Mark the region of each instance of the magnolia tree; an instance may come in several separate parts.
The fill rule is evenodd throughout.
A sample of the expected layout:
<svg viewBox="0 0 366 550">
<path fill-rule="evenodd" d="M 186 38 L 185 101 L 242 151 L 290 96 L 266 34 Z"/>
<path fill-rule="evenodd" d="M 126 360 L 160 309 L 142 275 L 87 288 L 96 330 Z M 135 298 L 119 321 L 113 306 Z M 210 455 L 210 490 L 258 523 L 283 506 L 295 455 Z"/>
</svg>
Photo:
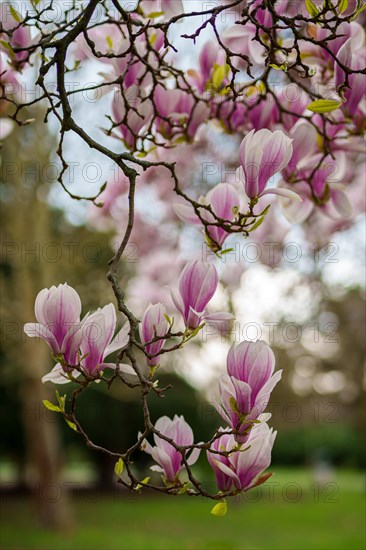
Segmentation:
<svg viewBox="0 0 366 550">
<path fill-rule="evenodd" d="M 77 388 L 62 396 L 56 391 L 57 405 L 45 401 L 45 406 L 62 414 L 69 426 L 83 437 L 88 446 L 115 458 L 118 482 L 134 491 L 146 487 L 169 494 L 202 495 L 217 501 L 212 512 L 222 516 L 226 511 L 226 497 L 237 495 L 266 481 L 276 432 L 268 427 L 266 410 L 272 390 L 281 377 L 272 351 L 264 341 L 234 343 L 228 351 L 226 373 L 219 379 L 216 406 L 223 423 L 207 442 L 198 442 L 183 416 L 151 418 L 147 398 L 152 393 L 161 398 L 174 387 L 161 388 L 156 375 L 164 356 L 171 354 L 171 362 L 208 323 L 228 332 L 234 309 L 218 312 L 208 306 L 219 285 L 220 264 L 229 252 L 227 240 L 251 238 L 260 244 L 273 235 L 282 242 L 292 223 L 302 223 L 306 235 L 316 230 L 325 243 L 334 231 L 347 228 L 364 208 L 362 170 L 363 134 L 365 127 L 365 34 L 362 26 L 365 4 L 360 0 L 239 0 L 206 3 L 186 0 L 87 0 L 56 3 L 52 0 L 1 3 L 1 91 L 2 139 L 16 125 L 32 124 L 22 113 L 41 102 L 46 110 L 45 123 L 57 121 L 59 132 L 60 183 L 73 199 L 90 201 L 90 221 L 98 228 L 113 227 L 121 238 L 106 273 L 116 300 L 82 316 L 82 304 L 76 291 L 65 283 L 40 291 L 35 302 L 36 323 L 25 324 L 26 335 L 45 339 L 57 365 L 42 380 L 59 384 L 74 382 Z M 77 417 L 77 398 L 95 381 L 110 386 L 118 380 L 130 388 L 139 388 L 144 422 L 133 446 L 124 450 L 107 450 L 91 440 Z M 70 162 L 64 148 L 71 133 L 117 168 L 112 178 L 93 197 L 69 190 L 66 177 Z M 161 483 L 140 478 L 134 467 L 134 454 L 140 449 L 152 456 L 152 470 L 161 473 Z M 130 283 L 122 285 L 119 270 L 131 243 L 138 244 L 139 260 Z M 88 93 L 102 96 L 104 128 L 95 128 L 97 103 L 87 103 L 87 116 L 80 116 L 75 99 Z M 216 477 L 217 490 L 211 493 L 191 470 L 199 458 L 208 461 Z M 205 253 L 182 237 L 192 224 L 202 233 Z M 23 82 L 32 83 L 36 93 L 29 102 L 23 93 Z M 76 71 L 86 79 L 70 87 L 67 79 Z M 134 312 L 128 295 L 140 295 L 139 307 Z M 97 67 L 97 81 L 89 85 L 87 75 Z M 124 324 L 118 333 L 115 305 Z M 171 289 L 169 299 L 161 300 L 167 286 Z M 118 352 L 115 361 L 107 362 L 111 353 Z M 233 268 L 229 282 L 237 285 Z M 151 206 L 157 217 L 145 215 Z"/>
</svg>

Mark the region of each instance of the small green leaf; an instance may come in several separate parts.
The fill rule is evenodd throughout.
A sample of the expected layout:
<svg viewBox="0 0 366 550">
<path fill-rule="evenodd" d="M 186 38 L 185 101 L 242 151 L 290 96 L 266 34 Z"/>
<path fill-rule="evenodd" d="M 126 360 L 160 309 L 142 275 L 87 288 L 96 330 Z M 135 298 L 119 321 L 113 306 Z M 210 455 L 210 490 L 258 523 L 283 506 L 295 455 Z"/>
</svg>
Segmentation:
<svg viewBox="0 0 366 550">
<path fill-rule="evenodd" d="M 114 470 L 116 474 L 118 477 L 122 474 L 124 467 L 124 463 L 122 459 L 120 457 L 119 460 L 116 462 Z"/>
<path fill-rule="evenodd" d="M 312 1 L 313 0 L 305 0 L 305 2 L 306 8 L 308 12 L 312 17 L 316 17 L 317 16 L 319 12 L 318 9 Z"/>
<path fill-rule="evenodd" d="M 340 0 L 338 7 L 339 11 L 339 13 L 343 13 L 348 8 L 349 0 Z"/>
<path fill-rule="evenodd" d="M 108 34 L 106 37 L 106 41 L 108 45 L 108 46 L 111 50 L 113 47 L 113 43 L 111 38 Z"/>
<path fill-rule="evenodd" d="M 153 34 L 149 36 L 149 43 L 152 45 L 150 46 L 154 46 L 155 43 L 157 39 L 157 35 L 158 34 L 154 33 Z"/>
<path fill-rule="evenodd" d="M 148 18 L 152 19 L 157 18 L 163 15 L 164 15 L 165 12 L 163 11 L 155 11 L 157 12 L 152 12 L 147 15 Z"/>
<path fill-rule="evenodd" d="M 342 105 L 342 101 L 322 99 L 320 100 L 316 100 L 311 103 L 307 106 L 307 109 L 315 113 L 324 113 L 331 112 L 337 109 Z"/>
<path fill-rule="evenodd" d="M 239 206 L 235 206 L 232 208 L 232 212 L 235 217 L 237 217 L 239 212 Z"/>
<path fill-rule="evenodd" d="M 219 516 L 225 516 L 227 512 L 227 505 L 226 500 L 222 500 L 222 501 L 218 503 L 212 508 L 211 513 L 212 515 Z"/>
<path fill-rule="evenodd" d="M 63 413 L 65 410 L 66 394 L 65 394 L 62 396 L 61 397 L 59 393 L 56 389 L 56 397 L 59 404 L 60 409 Z"/>
<path fill-rule="evenodd" d="M 165 313 L 164 316 L 167 321 L 169 326 L 171 327 L 173 324 L 174 320 L 171 319 L 168 314 Z"/>
<path fill-rule="evenodd" d="M 233 412 L 240 414 L 236 401 L 234 397 L 230 397 L 229 402 Z"/>
<path fill-rule="evenodd" d="M 77 431 L 77 427 L 76 424 L 65 418 L 65 420 L 68 425 L 72 430 Z"/>
<path fill-rule="evenodd" d="M 57 412 L 61 412 L 61 411 L 60 407 L 54 404 L 47 400 L 43 400 L 43 403 L 45 407 L 49 410 Z"/>
<path fill-rule="evenodd" d="M 276 70 L 278 70 L 282 71 L 287 72 L 288 64 L 289 63 L 285 62 L 280 65 L 279 65 L 273 63 L 268 65 L 271 67 Z"/>
<path fill-rule="evenodd" d="M 21 22 L 21 18 L 19 13 L 13 8 L 15 7 L 9 6 L 10 10 L 10 12 L 13 18 L 19 23 Z"/>
<path fill-rule="evenodd" d="M 269 203 L 269 206 L 268 204 L 260 214 L 261 216 L 265 216 L 269 210 L 271 205 Z"/>
<path fill-rule="evenodd" d="M 212 77 L 212 82 L 213 86 L 217 89 L 222 85 L 224 79 L 228 74 L 230 70 L 230 69 L 229 65 L 225 64 L 223 65 L 215 65 Z"/>
<path fill-rule="evenodd" d="M 10 42 L 3 41 L 5 40 L 0 40 L 0 44 L 5 48 L 8 50 L 9 50 L 10 53 L 14 53 L 12 48 L 9 43 Z"/>
<path fill-rule="evenodd" d="M 187 483 L 184 483 L 182 487 L 179 490 L 177 494 L 182 494 L 186 493 L 189 489 L 190 485 L 190 482 L 185 482 Z"/>
<path fill-rule="evenodd" d="M 135 491 L 139 491 L 143 486 L 144 485 L 148 483 L 150 479 L 150 477 L 146 477 L 146 478 L 139 483 L 138 483 L 134 489 Z"/>
<path fill-rule="evenodd" d="M 188 339 L 191 339 L 195 337 L 204 326 L 205 324 L 206 323 L 202 323 L 195 329 L 191 332 L 190 333 Z"/>
<path fill-rule="evenodd" d="M 248 231 L 249 232 L 251 232 L 258 228 L 263 222 L 265 216 L 261 216 L 263 217 L 258 218 L 256 222 L 254 224 Z"/>
<path fill-rule="evenodd" d="M 174 143 L 175 145 L 187 142 L 187 140 L 186 136 L 182 135 L 183 136 L 180 136 L 176 139 L 174 139 Z"/>
</svg>

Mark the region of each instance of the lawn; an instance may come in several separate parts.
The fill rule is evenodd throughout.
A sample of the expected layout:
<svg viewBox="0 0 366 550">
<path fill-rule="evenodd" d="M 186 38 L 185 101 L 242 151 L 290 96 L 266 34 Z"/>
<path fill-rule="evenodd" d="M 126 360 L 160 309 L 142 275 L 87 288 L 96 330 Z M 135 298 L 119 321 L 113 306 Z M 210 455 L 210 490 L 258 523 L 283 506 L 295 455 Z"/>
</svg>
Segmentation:
<svg viewBox="0 0 366 550">
<path fill-rule="evenodd" d="M 361 473 L 344 471 L 335 473 L 334 480 L 324 490 L 320 490 L 308 471 L 300 470 L 276 470 L 276 474 L 272 479 L 272 485 L 263 486 L 261 494 L 252 492 L 242 502 L 230 502 L 227 517 L 215 517 L 210 514 L 212 504 L 199 498 L 154 496 L 137 497 L 119 493 L 107 497 L 96 494 L 93 499 L 86 494 L 73 497 L 74 527 L 72 532 L 61 536 L 35 527 L 31 512 L 30 503 L 26 500 L 13 497 L 2 503 L 1 522 L 1 548 L 8 550 L 36 549 L 41 550 L 65 550 L 180 549 L 198 550 L 285 549 L 348 550 L 365 548 L 365 519 L 364 479 Z"/>
</svg>

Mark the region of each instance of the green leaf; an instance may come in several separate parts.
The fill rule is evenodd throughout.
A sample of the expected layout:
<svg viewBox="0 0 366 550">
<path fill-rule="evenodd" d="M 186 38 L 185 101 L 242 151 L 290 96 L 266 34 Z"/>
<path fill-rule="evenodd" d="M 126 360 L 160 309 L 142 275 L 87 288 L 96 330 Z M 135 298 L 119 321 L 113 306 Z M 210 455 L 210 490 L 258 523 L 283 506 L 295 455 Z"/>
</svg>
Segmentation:
<svg viewBox="0 0 366 550">
<path fill-rule="evenodd" d="M 65 394 L 62 396 L 61 397 L 57 389 L 56 392 L 56 397 L 59 404 L 60 409 L 63 413 L 65 410 L 66 394 Z"/>
<path fill-rule="evenodd" d="M 348 8 L 349 0 L 340 0 L 338 7 L 339 11 L 339 13 L 343 13 Z"/>
<path fill-rule="evenodd" d="M 54 404 L 47 400 L 43 400 L 43 403 L 45 407 L 49 410 L 57 412 L 61 412 L 61 411 L 60 407 Z"/>
<path fill-rule="evenodd" d="M 172 326 L 172 321 L 168 315 L 168 314 L 165 313 L 164 316 L 167 321 L 169 326 Z"/>
<path fill-rule="evenodd" d="M 314 101 L 307 106 L 307 109 L 315 113 L 324 113 L 331 112 L 337 109 L 342 105 L 342 101 L 322 99 Z"/>
<path fill-rule="evenodd" d="M 21 22 L 21 18 L 19 13 L 13 8 L 15 7 L 9 6 L 10 10 L 10 12 L 13 18 L 19 23 Z"/>
<path fill-rule="evenodd" d="M 174 143 L 175 145 L 186 142 L 187 140 L 187 138 L 183 135 L 181 136 L 179 136 L 176 140 L 175 138 Z"/>
<path fill-rule="evenodd" d="M 189 334 L 187 341 L 194 338 L 204 326 L 205 324 L 206 323 L 202 323 L 195 329 L 191 332 Z"/>
<path fill-rule="evenodd" d="M 76 424 L 65 418 L 65 420 L 68 425 L 72 430 L 77 431 L 77 427 Z"/>
<path fill-rule="evenodd" d="M 232 409 L 235 413 L 240 414 L 236 401 L 234 397 L 230 397 L 229 402 Z"/>
<path fill-rule="evenodd" d="M 213 73 L 212 78 L 212 82 L 213 86 L 217 89 L 222 85 L 224 79 L 228 74 L 230 69 L 229 65 L 226 64 L 222 65 L 217 65 L 215 64 Z"/>
<path fill-rule="evenodd" d="M 269 203 L 260 214 L 261 216 L 265 216 L 269 210 L 271 206 Z"/>
<path fill-rule="evenodd" d="M 5 48 L 12 54 L 14 53 L 12 48 L 9 43 L 10 42 L 3 41 L 5 40 L 0 40 L 0 44 Z"/>
<path fill-rule="evenodd" d="M 227 505 L 226 500 L 223 500 L 217 504 L 212 508 L 211 513 L 212 515 L 219 516 L 225 516 L 227 512 Z"/>
<path fill-rule="evenodd" d="M 144 485 L 148 483 L 150 479 L 150 477 L 146 477 L 146 478 L 139 483 L 138 483 L 134 489 L 135 491 L 139 491 L 143 486 Z"/>
<path fill-rule="evenodd" d="M 308 12 L 312 17 L 316 17 L 317 16 L 319 12 L 318 9 L 312 1 L 313 0 L 305 0 L 305 2 L 306 8 Z"/>
<path fill-rule="evenodd" d="M 268 65 L 271 67 L 276 70 L 278 70 L 282 71 L 287 72 L 288 64 L 289 63 L 285 62 L 280 65 L 279 65 L 273 63 Z"/>
<path fill-rule="evenodd" d="M 181 488 L 181 490 L 180 488 L 177 494 L 182 494 L 186 493 L 189 489 L 190 485 L 190 482 L 185 482 Z"/>
<path fill-rule="evenodd" d="M 152 12 L 147 15 L 147 17 L 153 19 L 161 16 L 164 15 L 165 12 L 163 11 L 155 11 L 157 12 Z"/>
<path fill-rule="evenodd" d="M 157 33 L 154 33 L 148 37 L 150 38 L 148 39 L 150 44 L 152 45 L 150 46 L 154 46 L 154 45 L 157 39 Z"/>
<path fill-rule="evenodd" d="M 106 37 L 106 40 L 109 48 L 112 49 L 113 47 L 113 43 L 111 38 L 108 34 Z"/>
<path fill-rule="evenodd" d="M 249 232 L 251 232 L 258 228 L 263 222 L 265 216 L 261 216 L 263 217 L 258 218 L 256 222 L 254 224 L 248 231 Z"/>
<path fill-rule="evenodd" d="M 116 474 L 118 477 L 122 474 L 124 467 L 124 463 L 122 459 L 120 457 L 119 460 L 116 462 L 114 470 Z"/>
</svg>

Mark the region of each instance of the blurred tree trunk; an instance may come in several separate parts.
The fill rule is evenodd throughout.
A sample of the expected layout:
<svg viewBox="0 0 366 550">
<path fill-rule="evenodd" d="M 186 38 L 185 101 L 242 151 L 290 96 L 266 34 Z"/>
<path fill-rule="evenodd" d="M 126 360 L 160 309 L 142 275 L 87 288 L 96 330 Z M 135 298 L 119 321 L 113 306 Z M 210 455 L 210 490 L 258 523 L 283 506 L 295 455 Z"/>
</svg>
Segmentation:
<svg viewBox="0 0 366 550">
<path fill-rule="evenodd" d="M 5 283 L 6 289 L 5 299 L 8 303 L 9 321 L 17 323 L 17 333 L 13 339 L 11 351 L 12 364 L 20 366 L 20 394 L 22 406 L 22 414 L 26 443 L 26 461 L 29 466 L 30 484 L 33 490 L 40 523 L 45 527 L 64 530 L 69 527 L 71 518 L 67 501 L 68 495 L 62 482 L 62 457 L 56 415 L 45 409 L 42 402 L 43 399 L 55 400 L 54 393 L 42 384 L 41 377 L 50 370 L 50 352 L 45 342 L 25 337 L 23 330 L 24 322 L 35 322 L 34 301 L 39 290 L 52 284 L 54 266 L 44 254 L 44 245 L 51 242 L 51 215 L 47 205 L 39 200 L 40 196 L 46 197 L 48 193 L 47 182 L 42 181 L 43 168 L 49 161 L 51 138 L 46 134 L 44 126 L 40 120 L 25 128 L 15 129 L 3 150 L 5 160 L 3 164 L 4 183 L 12 189 L 14 199 L 7 204 L 3 224 L 8 254 L 6 260 L 9 264 L 9 275 Z"/>
</svg>

